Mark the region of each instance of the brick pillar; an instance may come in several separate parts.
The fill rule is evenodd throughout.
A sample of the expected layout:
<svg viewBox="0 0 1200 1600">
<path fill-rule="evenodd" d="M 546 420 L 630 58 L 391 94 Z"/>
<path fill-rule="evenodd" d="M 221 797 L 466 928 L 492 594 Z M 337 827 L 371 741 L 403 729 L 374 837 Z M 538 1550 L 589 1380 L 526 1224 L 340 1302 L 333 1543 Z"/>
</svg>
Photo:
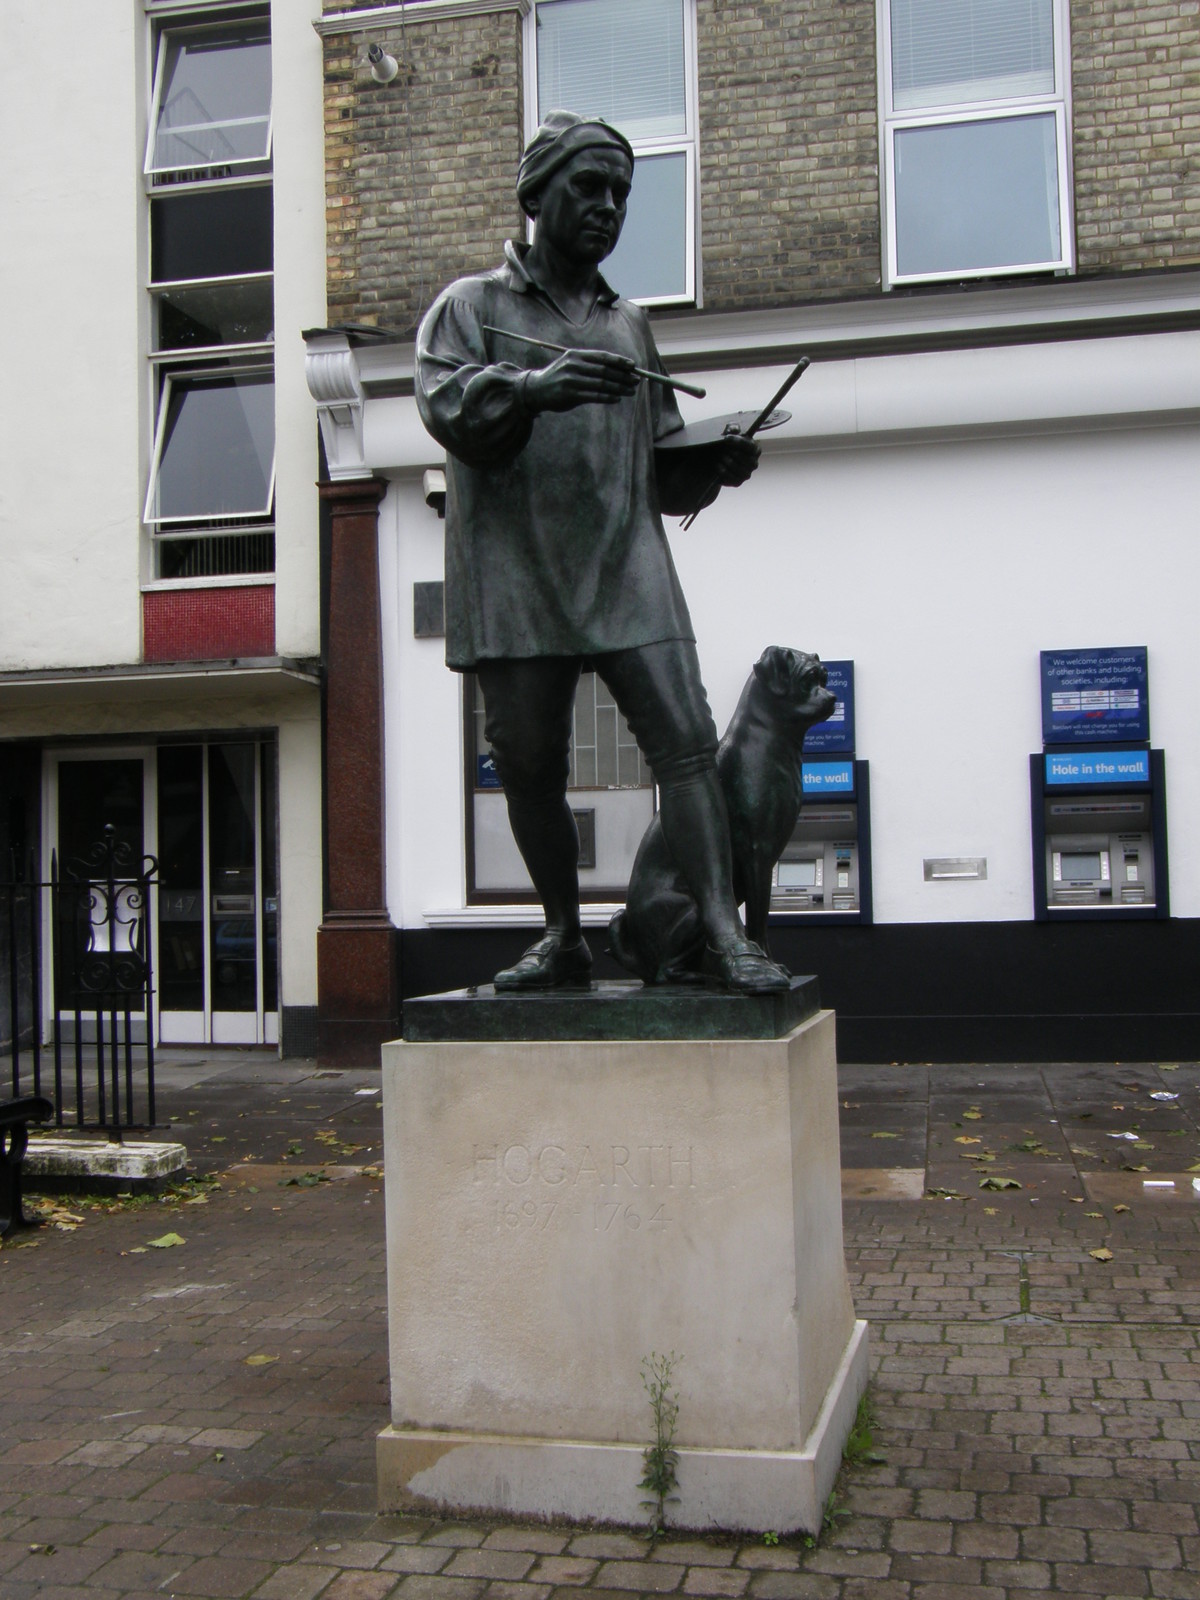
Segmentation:
<svg viewBox="0 0 1200 1600">
<path fill-rule="evenodd" d="M 318 1050 L 322 1064 L 379 1065 L 379 1044 L 399 1034 L 400 995 L 397 934 L 386 911 L 383 696 L 378 560 L 378 506 L 388 486 L 374 478 L 319 485 L 332 517 L 325 704 L 325 795 L 328 902 L 318 936 Z"/>
</svg>

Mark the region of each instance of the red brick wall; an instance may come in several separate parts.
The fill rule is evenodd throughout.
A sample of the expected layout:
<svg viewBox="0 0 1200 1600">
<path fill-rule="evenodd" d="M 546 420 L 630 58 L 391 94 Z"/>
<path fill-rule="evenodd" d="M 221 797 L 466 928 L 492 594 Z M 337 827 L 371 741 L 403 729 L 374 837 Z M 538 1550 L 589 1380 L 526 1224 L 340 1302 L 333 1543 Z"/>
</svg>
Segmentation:
<svg viewBox="0 0 1200 1600">
<path fill-rule="evenodd" d="M 267 657 L 275 654 L 274 587 L 269 584 L 155 591 L 143 594 L 143 659 L 147 662 L 227 659 L 237 657 Z"/>
</svg>

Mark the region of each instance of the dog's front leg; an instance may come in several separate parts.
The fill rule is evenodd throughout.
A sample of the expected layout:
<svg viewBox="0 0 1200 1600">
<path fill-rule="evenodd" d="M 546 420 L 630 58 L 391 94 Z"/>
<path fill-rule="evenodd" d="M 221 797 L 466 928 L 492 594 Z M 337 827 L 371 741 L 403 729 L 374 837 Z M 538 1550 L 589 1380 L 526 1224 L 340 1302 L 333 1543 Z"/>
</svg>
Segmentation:
<svg viewBox="0 0 1200 1600">
<path fill-rule="evenodd" d="M 769 954 L 767 935 L 767 923 L 770 904 L 772 864 L 754 859 L 747 877 L 745 897 L 745 925 L 748 936 L 757 943 Z"/>
</svg>

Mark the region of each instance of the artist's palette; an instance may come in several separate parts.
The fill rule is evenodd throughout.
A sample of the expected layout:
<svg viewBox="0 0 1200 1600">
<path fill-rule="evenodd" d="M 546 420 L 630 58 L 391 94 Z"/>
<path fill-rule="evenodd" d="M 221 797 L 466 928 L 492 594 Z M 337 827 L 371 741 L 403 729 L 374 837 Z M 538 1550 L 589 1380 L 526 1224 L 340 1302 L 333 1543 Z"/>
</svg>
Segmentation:
<svg viewBox="0 0 1200 1600">
<path fill-rule="evenodd" d="M 754 423 L 759 413 L 751 410 L 713 417 L 692 423 L 655 441 L 655 449 L 676 449 L 712 445 L 731 435 L 743 433 Z M 777 427 L 790 420 L 791 413 L 783 408 L 775 408 L 765 421 L 759 424 L 758 432 Z"/>
</svg>

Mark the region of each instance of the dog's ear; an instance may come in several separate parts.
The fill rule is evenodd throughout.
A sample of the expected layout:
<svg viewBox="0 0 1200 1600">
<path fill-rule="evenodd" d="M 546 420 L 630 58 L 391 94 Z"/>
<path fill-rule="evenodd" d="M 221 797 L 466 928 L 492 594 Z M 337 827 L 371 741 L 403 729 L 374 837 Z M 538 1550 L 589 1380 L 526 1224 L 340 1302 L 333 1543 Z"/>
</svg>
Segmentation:
<svg viewBox="0 0 1200 1600">
<path fill-rule="evenodd" d="M 753 669 L 755 675 L 771 695 L 778 697 L 786 697 L 790 694 L 795 667 L 795 652 L 785 647 L 769 646 L 762 654 Z"/>
</svg>

